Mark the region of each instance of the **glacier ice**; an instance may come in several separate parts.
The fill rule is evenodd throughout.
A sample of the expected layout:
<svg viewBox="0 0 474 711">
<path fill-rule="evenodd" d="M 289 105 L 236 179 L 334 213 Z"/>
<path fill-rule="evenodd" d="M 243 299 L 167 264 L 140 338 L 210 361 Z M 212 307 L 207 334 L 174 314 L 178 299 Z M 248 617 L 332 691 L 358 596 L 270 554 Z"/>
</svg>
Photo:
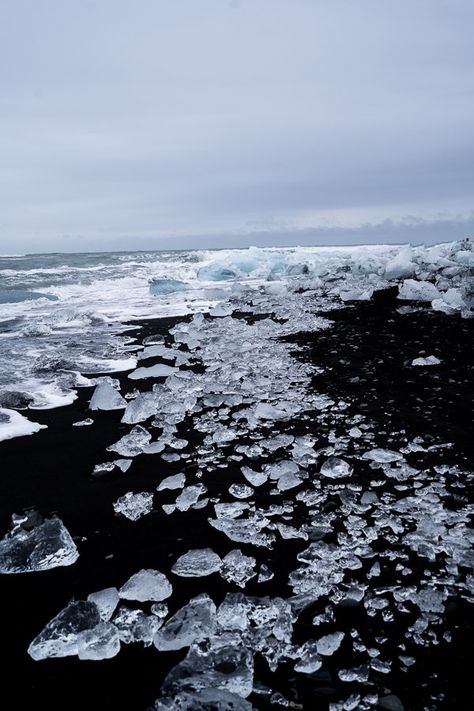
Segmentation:
<svg viewBox="0 0 474 711">
<path fill-rule="evenodd" d="M 108 382 L 104 380 L 97 385 L 90 401 L 89 409 L 94 411 L 101 410 L 107 411 L 114 410 L 124 409 L 127 404 L 126 400 L 122 397 L 119 391 Z"/>
<path fill-rule="evenodd" d="M 146 367 L 140 367 L 133 371 L 134 372 L 129 373 L 128 377 L 133 380 L 137 380 L 149 378 L 165 378 L 175 373 L 175 368 L 171 366 L 163 364 L 157 364 L 152 366 Z"/>
<path fill-rule="evenodd" d="M 222 564 L 222 560 L 212 549 L 208 548 L 191 550 L 179 557 L 172 567 L 172 572 L 176 575 L 183 577 L 198 577 L 210 575 L 221 570 Z"/>
<path fill-rule="evenodd" d="M 351 476 L 353 469 L 346 461 L 338 457 L 330 457 L 322 464 L 320 471 L 321 476 L 332 479 L 345 478 Z"/>
<path fill-rule="evenodd" d="M 180 473 L 164 478 L 156 488 L 158 492 L 159 491 L 170 489 L 172 490 L 182 488 L 184 487 L 186 481 L 186 477 L 184 473 Z"/>
<path fill-rule="evenodd" d="M 120 640 L 117 628 L 111 622 L 101 622 L 93 628 L 85 630 L 79 633 L 77 641 L 78 655 L 79 659 L 84 660 L 100 660 L 113 658 L 120 652 Z"/>
<path fill-rule="evenodd" d="M 434 355 L 432 355 L 425 357 L 419 357 L 413 360 L 411 364 L 413 366 L 430 366 L 439 365 L 442 361 Z"/>
<path fill-rule="evenodd" d="M 143 453 L 144 449 L 151 439 L 151 434 L 144 428 L 140 425 L 136 425 L 129 433 L 125 435 L 117 442 L 107 448 L 108 450 L 116 453 L 124 457 L 133 457 Z"/>
<path fill-rule="evenodd" d="M 106 622 L 110 620 L 119 602 L 119 594 L 117 588 L 113 587 L 109 587 L 88 595 L 87 600 L 93 603 L 97 606 L 101 619 Z"/>
<path fill-rule="evenodd" d="M 98 608 L 93 602 L 79 601 L 71 603 L 46 625 L 42 632 L 32 641 L 28 649 L 29 655 L 36 661 L 52 657 L 61 657 L 77 655 L 79 650 L 79 635 L 85 631 L 92 630 L 101 622 Z"/>
<path fill-rule="evenodd" d="M 121 599 L 132 600 L 143 602 L 149 601 L 156 602 L 162 601 L 170 597 L 172 593 L 172 587 L 167 577 L 162 573 L 156 570 L 150 569 L 143 569 L 133 575 L 119 590 L 119 595 Z"/>
<path fill-rule="evenodd" d="M 151 512 L 153 508 L 153 494 L 146 492 L 142 492 L 134 494 L 133 492 L 127 492 L 126 494 L 116 500 L 113 505 L 114 511 L 133 521 L 135 521 Z"/>
<path fill-rule="evenodd" d="M 194 642 L 200 642 L 211 637 L 214 633 L 216 628 L 216 606 L 208 595 L 203 594 L 192 599 L 172 616 L 165 623 L 158 631 L 154 638 L 154 643 L 158 650 L 163 651 L 176 650 L 191 646 Z"/>
<path fill-rule="evenodd" d="M 222 560 L 222 567 L 220 571 L 221 576 L 228 582 L 233 582 L 243 589 L 246 583 L 256 575 L 256 558 L 244 555 L 240 549 L 234 549 L 227 554 Z"/>
<path fill-rule="evenodd" d="M 52 518 L 40 523 L 30 530 L 23 528 L 21 523 L 14 526 L 13 530 L 0 541 L 0 573 L 23 573 L 49 570 L 57 567 L 73 565 L 79 557 L 79 553 L 75 544 L 64 524 L 59 518 Z"/>
</svg>

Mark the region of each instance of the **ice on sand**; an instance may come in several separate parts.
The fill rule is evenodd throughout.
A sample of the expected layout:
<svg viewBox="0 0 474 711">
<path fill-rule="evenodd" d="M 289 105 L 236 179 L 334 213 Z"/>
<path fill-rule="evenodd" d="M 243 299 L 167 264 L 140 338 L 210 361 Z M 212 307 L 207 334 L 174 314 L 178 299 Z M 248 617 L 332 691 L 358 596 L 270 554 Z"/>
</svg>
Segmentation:
<svg viewBox="0 0 474 711">
<path fill-rule="evenodd" d="M 48 427 L 45 425 L 39 425 L 41 424 L 29 420 L 17 411 L 0 407 L 0 441 L 11 439 L 22 436 L 34 434 Z"/>
<path fill-rule="evenodd" d="M 434 284 L 430 282 L 421 280 L 418 281 L 413 279 L 406 279 L 400 287 L 398 299 L 428 302 L 440 298 L 440 293 Z"/>
<path fill-rule="evenodd" d="M 113 587 L 109 587 L 88 595 L 87 601 L 95 603 L 98 609 L 101 619 L 106 622 L 111 619 L 119 602 L 119 594 L 117 588 Z"/>
<path fill-rule="evenodd" d="M 256 575 L 255 567 L 256 565 L 256 559 L 250 556 L 246 556 L 238 548 L 229 552 L 222 560 L 223 565 L 220 571 L 221 576 L 228 582 L 236 583 L 239 587 L 244 588 L 247 582 Z"/>
<path fill-rule="evenodd" d="M 89 409 L 93 411 L 101 410 L 106 411 L 124 409 L 127 405 L 126 400 L 121 396 L 120 392 L 116 389 L 107 381 L 102 381 L 97 385 L 89 404 Z"/>
<path fill-rule="evenodd" d="M 172 567 L 172 572 L 176 575 L 184 577 L 196 577 L 207 576 L 219 571 L 223 564 L 221 558 L 209 548 L 191 550 L 180 557 Z"/>
<path fill-rule="evenodd" d="M 390 463 L 403 460 L 404 459 L 403 455 L 399 452 L 391 450 L 379 448 L 375 448 L 367 452 L 362 455 L 362 458 L 365 459 L 380 463 Z"/>
<path fill-rule="evenodd" d="M 114 511 L 133 521 L 135 521 L 151 512 L 153 508 L 153 494 L 146 492 L 135 493 L 128 492 L 118 499 L 113 505 Z"/>
<path fill-rule="evenodd" d="M 216 609 L 215 605 L 208 595 L 204 594 L 190 600 L 188 604 L 177 611 L 156 634 L 154 640 L 155 646 L 161 651 L 176 650 L 188 647 L 195 642 L 199 642 L 210 637 L 214 634 L 216 626 Z"/>
<path fill-rule="evenodd" d="M 109 446 L 107 449 L 124 457 L 133 457 L 143 453 L 144 449 L 151 439 L 151 434 L 144 428 L 140 425 L 136 425 L 130 432 L 114 444 Z"/>
<path fill-rule="evenodd" d="M 115 625 L 109 622 L 102 622 L 92 629 L 81 632 L 78 636 L 78 655 L 80 660 L 93 660 L 97 661 L 112 658 L 118 654 L 120 650 L 120 642 L 119 633 Z"/>
<path fill-rule="evenodd" d="M 71 603 L 46 625 L 42 632 L 33 640 L 28 649 L 29 655 L 36 661 L 52 657 L 64 657 L 78 654 L 79 635 L 88 630 L 93 630 L 101 621 L 98 608 L 93 602 L 80 601 Z"/>
<path fill-rule="evenodd" d="M 71 565 L 79 558 L 79 552 L 67 529 L 59 518 L 51 518 L 36 526 L 31 530 L 26 530 L 20 525 L 15 526 L 12 531 L 0 541 L 0 573 L 21 573 L 43 571 L 58 567 Z"/>
<path fill-rule="evenodd" d="M 161 619 L 154 615 L 148 615 L 139 609 L 131 609 L 122 605 L 113 620 L 113 624 L 117 627 L 119 634 L 120 641 L 126 644 L 142 642 L 146 647 L 152 644 L 154 636 L 162 623 Z"/>
<path fill-rule="evenodd" d="M 432 355 L 425 357 L 419 357 L 413 360 L 411 364 L 413 366 L 432 366 L 439 365 L 442 361 L 434 355 Z"/>
<path fill-rule="evenodd" d="M 320 655 L 325 656 L 330 656 L 335 653 L 340 646 L 344 637 L 344 633 L 339 631 L 327 635 L 319 639 L 316 643 L 317 650 Z"/>
<path fill-rule="evenodd" d="M 185 473 L 178 473 L 178 474 L 167 477 L 161 481 L 159 485 L 156 488 L 157 491 L 160 491 L 168 489 L 172 490 L 176 489 L 183 488 L 186 481 Z"/>
<path fill-rule="evenodd" d="M 353 470 L 351 466 L 343 459 L 336 457 L 329 457 L 323 464 L 320 471 L 321 476 L 332 479 L 342 478 L 351 476 Z"/>
<path fill-rule="evenodd" d="M 251 703 L 239 696 L 221 689 L 211 688 L 204 688 L 199 691 L 193 692 L 189 692 L 183 691 L 171 697 L 159 699 L 155 702 L 155 711 L 256 711 Z"/>
<path fill-rule="evenodd" d="M 150 569 L 144 569 L 133 575 L 120 589 L 119 594 L 120 598 L 142 602 L 152 601 L 153 602 L 159 602 L 170 597 L 172 593 L 172 587 L 167 577 L 162 573 L 156 570 Z"/>
</svg>

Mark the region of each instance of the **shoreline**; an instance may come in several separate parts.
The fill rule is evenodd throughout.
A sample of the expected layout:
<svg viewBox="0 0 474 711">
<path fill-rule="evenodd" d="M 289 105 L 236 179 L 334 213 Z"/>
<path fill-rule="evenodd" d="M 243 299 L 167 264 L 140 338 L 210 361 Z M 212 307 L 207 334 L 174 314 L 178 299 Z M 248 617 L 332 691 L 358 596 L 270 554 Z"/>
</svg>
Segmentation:
<svg viewBox="0 0 474 711">
<path fill-rule="evenodd" d="M 201 510 L 166 516 L 160 505 L 174 500 L 176 492 L 160 492 L 159 507 L 135 524 L 115 515 L 111 503 L 127 491 L 153 491 L 160 480 L 188 467 L 181 462 L 166 462 L 154 455 L 136 456 L 130 471 L 91 479 L 92 468 L 99 462 L 117 457 L 104 451 L 131 428 L 120 423 L 123 412 L 91 412 L 86 408 L 94 388 L 79 388 L 75 403 L 55 410 L 34 411 L 35 420 L 49 427 L 28 438 L 20 438 L 0 443 L 3 474 L 0 481 L 0 531 L 6 532 L 11 514 L 35 506 L 43 515 L 58 512 L 80 549 L 80 558 L 75 565 L 42 573 L 0 576 L 0 586 L 8 615 L 3 633 L 9 648 L 8 664 L 25 679 L 21 694 L 23 702 L 54 709 L 87 707 L 91 711 L 112 708 L 145 709 L 157 698 L 164 675 L 184 656 L 183 652 L 159 653 L 153 648 L 124 645 L 115 659 L 90 663 L 71 658 L 33 662 L 25 653 L 30 640 L 73 598 L 84 599 L 93 591 L 120 584 L 140 568 L 156 568 L 169 575 L 171 563 L 190 548 L 210 547 L 221 556 L 235 546 L 269 564 L 276 577 L 262 586 L 250 580 L 244 594 L 288 597 L 287 575 L 295 566 L 296 554 L 308 546 L 302 539 L 279 541 L 272 551 L 232 543 L 206 523 Z M 360 412 L 376 423 L 377 435 L 390 450 L 402 429 L 406 440 L 428 435 L 434 442 L 444 434 L 454 446 L 420 455 L 422 466 L 472 464 L 472 445 L 469 435 L 469 394 L 472 390 L 472 321 L 423 311 L 401 316 L 395 309 L 406 302 L 397 302 L 385 291 L 373 299 L 324 314 L 334 323 L 331 329 L 285 337 L 285 341 L 301 347 L 293 357 L 325 368 L 313 377 L 312 386 L 318 393 L 350 401 L 344 418 Z M 403 673 L 393 670 L 384 684 L 409 709 L 421 708 L 428 694 L 420 679 L 426 666 L 426 683 L 431 685 L 430 693 L 449 693 L 435 708 L 467 708 L 474 695 L 470 689 L 467 650 L 474 622 L 467 602 L 451 600 L 448 619 L 456 634 L 448 647 L 422 649 L 416 664 Z M 257 677 L 305 708 L 326 708 L 328 703 L 345 697 L 354 686 L 337 680 L 337 666 L 351 663 L 347 649 L 334 662 L 331 658 L 323 671 L 295 680 L 295 672 L 287 665 L 272 675 L 257 661 Z M 173 579 L 172 612 L 194 596 L 207 590 L 217 603 L 229 588 L 216 574 L 211 578 Z M 335 427 L 336 437 L 342 420 L 326 421 L 318 412 L 312 417 L 298 417 L 285 427 L 298 435 L 316 431 L 323 448 Z M 172 325 L 186 321 L 186 316 L 138 321 L 137 341 L 156 334 L 166 335 Z M 212 500 L 239 477 L 236 463 L 216 477 L 204 480 Z M 371 620 L 361 621 L 359 608 L 339 609 L 338 623 L 348 632 L 354 624 L 369 635 Z M 423 351 L 439 351 L 443 362 L 439 369 L 416 369 L 405 364 Z M 315 635 L 311 624 L 311 608 L 303 613 L 294 630 L 297 643 Z M 189 449 L 199 445 L 201 434 L 191 431 L 188 420 L 177 428 L 189 442 Z M 466 496 L 458 477 L 447 476 L 453 506 L 459 505 L 455 497 Z M 138 386 L 126 373 L 110 373 L 121 382 L 122 395 Z M 250 698 L 258 709 L 278 708 L 269 697 L 258 694 Z M 401 498 L 405 484 L 394 481 L 387 484 L 387 493 Z M 72 423 L 90 416 L 95 419 L 92 426 L 72 427 Z M 400 639 L 389 624 L 393 637 L 387 645 L 393 655 Z M 138 383 L 141 391 L 151 388 L 153 380 Z M 335 530 L 344 531 L 344 519 L 335 520 Z M 353 485 L 363 481 L 369 469 L 363 469 Z M 255 495 L 257 504 L 265 498 L 260 490 Z M 379 582 L 390 584 L 390 572 Z M 422 570 L 412 561 L 416 577 Z M 189 472 L 194 475 L 197 467 L 191 462 Z M 329 511 L 336 505 L 328 500 Z"/>
</svg>

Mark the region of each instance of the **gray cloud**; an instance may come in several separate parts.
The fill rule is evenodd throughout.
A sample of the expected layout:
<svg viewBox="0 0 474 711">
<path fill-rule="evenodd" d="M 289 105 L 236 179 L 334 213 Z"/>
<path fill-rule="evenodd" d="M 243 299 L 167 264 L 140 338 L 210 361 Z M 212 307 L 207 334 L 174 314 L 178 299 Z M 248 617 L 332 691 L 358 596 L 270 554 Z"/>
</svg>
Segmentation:
<svg viewBox="0 0 474 711">
<path fill-rule="evenodd" d="M 417 216 L 436 233 L 438 224 L 462 230 L 473 209 L 474 179 L 474 53 L 471 35 L 474 13 L 472 0 L 400 0 L 397 4 L 365 0 L 239 0 L 176 0 L 91 0 L 78 3 L 73 0 L 17 0 L 0 8 L 0 251 L 72 249 L 79 243 L 93 249 L 131 247 L 140 242 L 157 248 L 192 241 L 194 247 L 246 243 L 251 232 L 256 244 L 272 238 L 298 242 L 298 238 L 337 240 L 373 241 L 370 225 L 391 225 L 385 239 L 404 242 L 408 227 L 403 215 Z"/>
</svg>

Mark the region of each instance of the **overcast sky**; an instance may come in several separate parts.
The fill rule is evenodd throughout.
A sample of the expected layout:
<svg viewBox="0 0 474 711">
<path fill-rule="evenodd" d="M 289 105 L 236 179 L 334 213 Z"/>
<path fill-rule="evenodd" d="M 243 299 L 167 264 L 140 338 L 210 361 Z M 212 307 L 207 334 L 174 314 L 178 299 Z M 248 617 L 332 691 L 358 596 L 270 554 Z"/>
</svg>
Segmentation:
<svg viewBox="0 0 474 711">
<path fill-rule="evenodd" d="M 4 0 L 0 4 L 0 252 L 269 244 L 394 241 L 438 241 L 468 234 L 474 227 L 474 0 L 72 0 Z"/>
</svg>

